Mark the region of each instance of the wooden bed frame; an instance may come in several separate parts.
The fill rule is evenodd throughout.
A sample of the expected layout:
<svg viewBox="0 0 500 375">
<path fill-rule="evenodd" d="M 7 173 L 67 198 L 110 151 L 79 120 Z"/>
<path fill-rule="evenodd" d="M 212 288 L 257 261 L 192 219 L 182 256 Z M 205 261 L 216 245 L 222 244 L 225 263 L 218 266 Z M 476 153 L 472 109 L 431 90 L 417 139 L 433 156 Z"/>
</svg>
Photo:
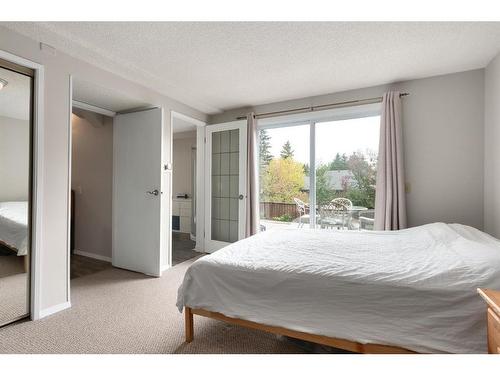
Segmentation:
<svg viewBox="0 0 500 375">
<path fill-rule="evenodd" d="M 376 344 L 363 344 L 352 341 L 296 331 L 280 327 L 261 324 L 245 320 L 228 317 L 220 313 L 213 312 L 202 309 L 195 309 L 185 306 L 185 341 L 188 343 L 192 342 L 194 337 L 194 321 L 193 316 L 197 315 L 206 317 L 248 328 L 255 329 L 271 333 L 290 337 L 353 352 L 357 353 L 374 354 L 416 354 L 415 352 L 400 347 Z"/>
</svg>

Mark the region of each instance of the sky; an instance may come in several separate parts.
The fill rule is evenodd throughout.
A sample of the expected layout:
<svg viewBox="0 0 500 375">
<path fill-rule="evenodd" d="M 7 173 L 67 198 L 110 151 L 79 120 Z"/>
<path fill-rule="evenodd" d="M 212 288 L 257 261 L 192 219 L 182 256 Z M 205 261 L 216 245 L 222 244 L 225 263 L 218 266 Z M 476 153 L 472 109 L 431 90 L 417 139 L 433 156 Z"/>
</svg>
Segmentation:
<svg viewBox="0 0 500 375">
<path fill-rule="evenodd" d="M 378 151 L 379 136 L 380 116 L 316 123 L 316 164 L 331 162 L 335 157 L 336 153 L 345 153 L 348 155 L 355 151 L 360 151 L 364 153 L 368 150 Z M 309 164 L 309 125 L 296 126 L 268 129 L 267 131 L 270 138 L 272 156 L 279 157 L 283 144 L 288 140 L 291 144 L 294 151 L 294 159 L 303 163 Z"/>
</svg>

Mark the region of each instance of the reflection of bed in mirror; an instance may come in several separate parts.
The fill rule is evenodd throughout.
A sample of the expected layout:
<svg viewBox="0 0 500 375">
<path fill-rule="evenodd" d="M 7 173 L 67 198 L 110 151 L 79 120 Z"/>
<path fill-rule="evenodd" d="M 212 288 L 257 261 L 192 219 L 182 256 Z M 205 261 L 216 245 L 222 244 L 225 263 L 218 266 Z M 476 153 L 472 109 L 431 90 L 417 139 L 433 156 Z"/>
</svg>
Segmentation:
<svg viewBox="0 0 500 375">
<path fill-rule="evenodd" d="M 0 326 L 4 324 L 26 315 L 29 310 L 29 306 L 27 290 L 29 286 L 29 276 L 28 227 L 28 202 L 24 201 L 15 201 L 11 202 L 0 202 L 0 297 L 1 301 L 0 306 Z"/>
<path fill-rule="evenodd" d="M 18 256 L 22 256 L 24 260 L 24 271 L 27 272 L 28 262 L 27 250 L 28 240 L 28 201 L 16 201 L 14 202 L 0 202 L 0 243 L 5 251 L 10 251 L 14 253 Z"/>
</svg>

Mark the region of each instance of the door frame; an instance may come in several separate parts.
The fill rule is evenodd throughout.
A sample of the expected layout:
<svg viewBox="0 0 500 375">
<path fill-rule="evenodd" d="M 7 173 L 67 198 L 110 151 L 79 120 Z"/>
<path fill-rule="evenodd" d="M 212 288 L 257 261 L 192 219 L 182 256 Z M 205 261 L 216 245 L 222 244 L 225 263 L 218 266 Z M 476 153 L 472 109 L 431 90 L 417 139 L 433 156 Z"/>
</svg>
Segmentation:
<svg viewBox="0 0 500 375">
<path fill-rule="evenodd" d="M 239 137 L 240 142 L 239 173 L 240 194 L 243 195 L 239 209 L 238 217 L 239 223 L 239 233 L 238 240 L 245 238 L 245 230 L 246 212 L 245 210 L 247 197 L 246 186 L 246 170 L 247 148 L 247 120 L 238 120 L 229 122 L 211 125 L 206 127 L 205 136 L 205 193 L 204 197 L 205 209 L 204 242 L 205 252 L 211 253 L 229 244 L 225 242 L 212 240 L 210 239 L 211 227 L 211 192 L 212 188 L 211 173 L 211 155 L 210 155 L 212 140 L 210 134 L 217 131 L 229 130 L 237 128 L 240 130 Z"/>
<path fill-rule="evenodd" d="M 169 177 L 169 193 L 167 197 L 169 200 L 168 218 L 166 221 L 168 224 L 167 232 L 168 238 L 167 263 L 162 266 L 162 271 L 172 267 L 172 255 L 173 251 L 172 234 L 172 221 L 173 181 L 173 127 L 174 119 L 186 121 L 196 126 L 196 148 L 197 146 L 196 161 L 197 166 L 196 173 L 196 239 L 196 245 L 195 250 L 199 252 L 204 252 L 204 177 L 204 169 L 198 167 L 204 165 L 205 151 L 205 132 L 206 122 L 194 118 L 179 112 L 172 110 L 170 112 L 170 149 L 169 160 L 165 162 L 165 167 L 164 169 Z"/>
<path fill-rule="evenodd" d="M 41 306 L 41 261 L 40 256 L 43 251 L 42 232 L 43 234 L 43 192 L 44 148 L 43 140 L 44 134 L 44 66 L 35 62 L 13 54 L 0 49 L 0 58 L 13 63 L 34 70 L 33 92 L 32 147 L 32 160 L 31 167 L 32 183 L 31 206 L 31 219 L 30 280 L 30 319 L 37 320 L 44 316 Z"/>
</svg>

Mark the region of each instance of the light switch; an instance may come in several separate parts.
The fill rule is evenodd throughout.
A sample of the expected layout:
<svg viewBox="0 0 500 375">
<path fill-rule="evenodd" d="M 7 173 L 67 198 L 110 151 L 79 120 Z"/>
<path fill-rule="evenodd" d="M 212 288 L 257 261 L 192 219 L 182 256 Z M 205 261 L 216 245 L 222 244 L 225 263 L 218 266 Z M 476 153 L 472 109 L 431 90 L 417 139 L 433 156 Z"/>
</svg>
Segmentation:
<svg viewBox="0 0 500 375">
<path fill-rule="evenodd" d="M 411 186 L 410 182 L 406 182 L 405 185 L 405 193 L 410 193 L 411 191 Z"/>
</svg>

